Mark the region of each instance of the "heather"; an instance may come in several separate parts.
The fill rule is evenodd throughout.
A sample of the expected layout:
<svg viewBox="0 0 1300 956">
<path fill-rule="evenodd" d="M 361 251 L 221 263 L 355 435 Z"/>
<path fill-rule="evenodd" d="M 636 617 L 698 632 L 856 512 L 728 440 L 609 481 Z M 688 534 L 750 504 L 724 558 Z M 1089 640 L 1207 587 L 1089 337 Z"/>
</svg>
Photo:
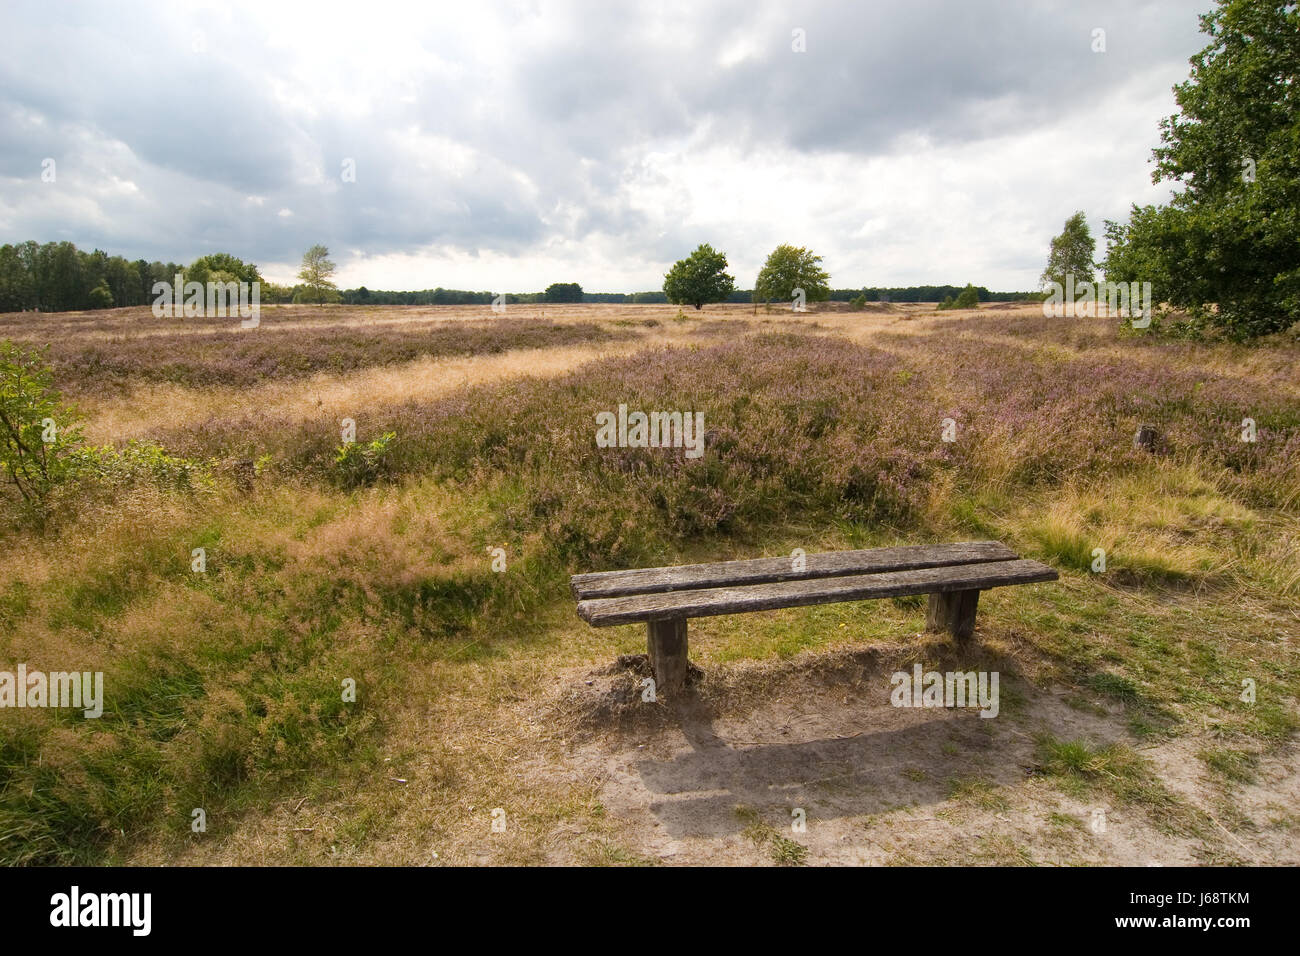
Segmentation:
<svg viewBox="0 0 1300 956">
<path fill-rule="evenodd" d="M 1020 349 L 1022 355 L 973 332 L 959 336 L 881 336 L 886 348 L 864 347 L 833 337 L 771 332 L 708 348 L 652 351 L 595 362 L 564 378 L 466 389 L 438 402 L 391 405 L 357 418 L 365 436 L 396 435 L 382 469 L 384 479 L 427 473 L 466 487 L 515 488 L 500 520 L 508 531 L 542 534 L 566 559 L 604 564 L 632 559 L 627 528 L 675 548 L 704 535 L 751 534 L 770 524 L 796 519 L 853 523 L 874 528 L 925 529 L 938 487 L 952 495 L 1058 486 L 1071 480 L 1140 473 L 1151 465 L 1151 455 L 1131 445 L 1138 423 L 1154 423 L 1161 432 L 1160 461 L 1203 464 L 1246 503 L 1282 508 L 1300 500 L 1300 404 L 1286 392 L 1262 390 L 1253 379 L 1095 354 Z M 244 418 L 206 421 L 183 433 L 154 436 L 187 455 L 219 459 L 270 456 L 290 473 L 315 474 L 328 482 L 337 424 L 323 418 L 281 423 Z M 704 458 L 691 462 L 677 449 L 598 449 L 594 442 L 594 415 L 623 403 L 630 409 L 703 410 L 708 437 Z M 1241 441 L 1242 421 L 1249 416 L 1257 423 L 1256 442 Z M 941 441 L 942 422 L 955 421 L 957 441 Z"/>
<path fill-rule="evenodd" d="M 928 478 L 950 451 L 933 440 L 939 408 L 918 395 L 901 403 L 900 360 L 884 352 L 819 337 L 772 334 L 703 349 L 648 350 L 633 357 L 601 360 L 561 379 L 466 389 L 440 402 L 391 406 L 358 419 L 359 436 L 395 434 L 383 471 L 388 480 L 427 473 L 462 487 L 489 489 L 503 499 L 502 530 L 543 535 L 565 561 L 615 563 L 637 558 L 635 541 L 643 539 L 680 545 L 700 535 L 751 533 L 770 523 L 793 518 L 905 524 L 926 501 Z M 338 428 L 321 418 L 292 424 L 238 419 L 206 422 L 183 435 L 159 435 L 159 439 L 188 455 L 215 458 L 269 455 L 290 473 L 313 473 L 329 481 Z M 677 448 L 596 448 L 595 413 L 621 405 L 632 409 L 704 412 L 706 450 L 702 460 L 691 461 Z"/>
<path fill-rule="evenodd" d="M 1073 476 L 1098 476 L 1142 467 L 1150 458 L 1132 447 L 1131 438 L 1141 422 L 1158 428 L 1162 459 L 1206 462 L 1249 503 L 1282 507 L 1300 503 L 1300 399 L 1294 369 L 1295 347 L 1277 349 L 1275 356 L 1255 356 L 1254 368 L 1213 368 L 1197 361 L 1207 350 L 1191 344 L 1121 341 L 1110 322 L 1045 319 L 1039 321 L 983 320 L 939 327 L 943 332 L 920 341 L 911 336 L 886 336 L 882 341 L 942 378 L 950 415 L 970 437 L 955 443 L 967 480 L 1017 484 L 1058 483 Z M 1242 441 L 1243 423 L 1248 418 L 1256 423 L 1255 441 Z M 1045 348 L 1041 339 L 1060 340 L 1067 348 Z"/>
<path fill-rule="evenodd" d="M 240 331 L 236 318 L 215 329 L 128 334 L 99 341 L 68 335 L 43 339 L 56 381 L 71 393 L 100 392 L 146 383 L 174 383 L 189 387 L 222 386 L 248 388 L 271 381 L 350 372 L 374 366 L 396 365 L 422 358 L 499 353 L 514 349 L 530 349 L 619 340 L 631 334 L 587 322 L 561 324 L 542 320 L 518 319 L 449 323 L 413 328 L 403 326 L 302 328 L 268 322 L 265 327 Z"/>
</svg>

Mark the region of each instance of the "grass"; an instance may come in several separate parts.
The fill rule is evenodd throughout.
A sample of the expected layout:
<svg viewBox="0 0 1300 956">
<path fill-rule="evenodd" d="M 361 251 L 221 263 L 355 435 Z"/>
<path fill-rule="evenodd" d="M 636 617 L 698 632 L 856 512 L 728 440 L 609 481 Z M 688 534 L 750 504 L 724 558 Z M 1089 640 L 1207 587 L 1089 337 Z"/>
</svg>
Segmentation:
<svg viewBox="0 0 1300 956">
<path fill-rule="evenodd" d="M 1210 771 L 1226 783 L 1233 784 L 1248 784 L 1256 781 L 1259 759 L 1256 753 L 1226 748 L 1202 750 L 1198 755 Z"/>
<path fill-rule="evenodd" d="M 164 382 L 205 414 L 161 416 L 149 431 L 169 453 L 212 465 L 212 483 L 181 490 L 132 477 L 94 489 L 67 488 L 41 530 L 7 519 L 0 528 L 0 658 L 36 669 L 103 669 L 108 701 L 99 722 L 52 712 L 5 711 L 0 729 L 0 856 L 7 864 L 177 860 L 223 840 L 267 861 L 389 859 L 418 832 L 420 862 L 535 862 L 557 859 L 616 865 L 652 862 L 600 808 L 592 781 L 516 780 L 514 770 L 536 753 L 565 761 L 560 728 L 519 726 L 519 708 L 550 693 L 557 670 L 644 648 L 641 628 L 593 632 L 574 621 L 565 579 L 572 571 L 991 536 L 1062 570 L 1057 586 L 995 590 L 980 601 L 987 642 L 1035 689 L 1062 687 L 1093 716 L 1115 714 L 1128 733 L 1102 742 L 1045 738 L 1037 755 L 1043 778 L 1068 795 L 1124 800 L 1175 833 L 1208 833 L 1196 811 L 1162 785 L 1133 745 L 1210 732 L 1234 745 L 1204 747 L 1201 758 L 1218 780 L 1241 785 L 1297 732 L 1299 536 L 1295 349 L 1121 342 L 1099 322 L 1061 326 L 983 316 L 956 321 L 953 335 L 887 332 L 866 345 L 787 322 L 596 362 L 535 379 L 508 378 L 413 396 L 396 378 L 357 414 L 359 440 L 395 433 L 384 468 L 349 486 L 334 470 L 338 407 L 294 400 L 254 409 L 214 410 L 200 385 L 233 361 L 260 369 L 249 353 L 224 354 L 216 331 L 178 353 L 194 370 L 157 364 L 148 350 L 180 331 L 150 327 L 130 346 L 74 317 L 53 317 L 70 340 L 131 365 L 128 380 Z M 699 620 L 692 625 L 692 656 L 706 668 L 853 645 L 909 643 L 924 624 L 919 598 Z M 258 348 L 296 350 L 318 335 L 322 351 L 303 358 L 339 381 L 414 348 L 575 347 L 613 335 L 593 317 L 591 325 L 465 327 L 462 340 L 284 329 Z M 706 456 L 692 465 L 654 449 L 595 449 L 591 414 L 625 401 L 631 408 L 701 408 L 712 436 Z M 948 799 L 1003 813 L 1012 792 L 980 779 L 951 781 Z M 755 843 L 783 866 L 807 862 L 803 845 L 753 819 Z M 89 366 L 61 365 L 91 416 L 115 407 Z M 1148 416 L 1160 422 L 1167 450 L 1155 459 L 1132 452 L 1131 425 Z M 270 456 L 251 493 L 240 492 L 219 463 Z M 285 852 L 288 809 L 305 796 L 304 814 L 325 803 L 344 810 L 315 817 Z M 984 845 L 981 859 L 1027 864 L 1036 854 L 1007 840 Z M 1250 410 L 1264 440 L 1243 450 L 1225 426 Z M 481 832 L 483 807 L 508 809 L 508 833 Z M 671 309 L 656 318 L 646 334 L 674 335 Z M 944 417 L 960 422 L 957 444 L 937 440 Z M 190 833 L 192 808 L 208 812 L 208 835 Z M 205 547 L 208 571 L 190 572 L 190 552 Z M 505 548 L 509 570 L 492 572 L 491 547 Z M 1106 571 L 1091 570 L 1095 547 L 1106 549 Z M 341 699 L 344 678 L 357 684 L 356 702 Z M 925 771 L 911 767 L 902 781 L 921 787 Z M 573 835 L 566 850 L 553 846 L 557 828 Z M 1255 703 L 1241 700 L 1244 680 L 1256 685 Z M 1033 723 L 1021 703 L 1005 716 Z M 328 350 L 347 353 L 334 373 Z"/>
<path fill-rule="evenodd" d="M 807 861 L 808 847 L 782 834 L 780 830 L 762 821 L 760 815 L 752 808 L 742 805 L 735 808 L 736 817 L 746 824 L 744 835 L 758 848 L 765 849 L 770 860 L 778 866 L 803 866 Z"/>
<path fill-rule="evenodd" d="M 948 783 L 948 793 L 949 799 L 964 803 L 992 813 L 998 813 L 1007 810 L 1010 804 L 1002 790 L 990 781 L 978 778 L 953 778 Z"/>
<path fill-rule="evenodd" d="M 1103 794 L 1123 805 L 1133 806 L 1145 810 L 1155 828 L 1170 834 L 1199 835 L 1207 829 L 1208 822 L 1203 812 L 1194 809 L 1164 786 L 1150 764 L 1130 747 L 1121 743 L 1095 746 L 1081 740 L 1061 740 L 1044 734 L 1038 741 L 1039 769 L 1055 781 L 1066 794 L 1077 799 L 1091 799 Z"/>
</svg>

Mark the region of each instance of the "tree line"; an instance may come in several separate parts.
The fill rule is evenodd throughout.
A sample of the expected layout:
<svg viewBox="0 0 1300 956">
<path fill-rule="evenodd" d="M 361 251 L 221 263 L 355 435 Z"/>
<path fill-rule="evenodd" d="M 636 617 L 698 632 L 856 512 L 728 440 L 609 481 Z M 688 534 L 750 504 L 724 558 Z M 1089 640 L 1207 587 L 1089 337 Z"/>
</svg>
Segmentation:
<svg viewBox="0 0 1300 956">
<path fill-rule="evenodd" d="M 309 258 L 324 247 L 313 247 L 304 258 L 305 281 L 290 287 L 264 281 L 257 266 L 225 252 L 201 256 L 188 265 L 111 256 L 99 248 L 87 253 L 68 241 L 41 244 L 31 241 L 0 245 L 0 312 L 41 311 L 72 311 L 150 305 L 157 297 L 152 290 L 157 282 L 175 283 L 179 274 L 185 283 L 232 282 L 260 283 L 260 302 L 282 303 L 330 300 L 331 283 L 314 285 Z"/>
<path fill-rule="evenodd" d="M 491 305 L 501 293 L 441 288 L 409 291 L 370 290 L 364 286 L 338 291 L 329 278 L 334 270 L 324 246 L 315 246 L 306 253 L 300 282 L 291 286 L 266 282 L 257 266 L 228 253 L 212 253 L 185 265 L 170 261 L 131 260 L 96 249 L 86 253 L 68 241 L 40 244 L 32 241 L 0 246 L 0 312 L 37 311 L 72 311 L 150 305 L 156 297 L 151 290 L 156 282 L 174 283 L 178 273 L 184 282 L 237 281 L 261 282 L 261 303 L 338 302 L 349 305 Z M 578 282 L 556 282 L 539 292 L 505 293 L 507 304 L 585 303 L 664 304 L 670 300 L 662 290 L 625 293 L 586 292 Z M 961 285 L 928 285 L 908 287 L 869 287 L 827 290 L 826 298 L 832 301 L 938 302 L 961 294 Z M 992 292 L 981 286 L 976 288 L 980 301 L 1011 301 L 1032 293 Z M 720 302 L 747 303 L 754 301 L 754 290 L 731 289 Z"/>
<path fill-rule="evenodd" d="M 156 281 L 171 281 L 181 267 L 172 262 L 130 260 L 98 250 L 83 252 L 70 242 L 28 242 L 0 245 L 0 311 L 11 312 L 27 310 L 62 311 L 141 305 L 153 302 L 151 290 Z"/>
</svg>

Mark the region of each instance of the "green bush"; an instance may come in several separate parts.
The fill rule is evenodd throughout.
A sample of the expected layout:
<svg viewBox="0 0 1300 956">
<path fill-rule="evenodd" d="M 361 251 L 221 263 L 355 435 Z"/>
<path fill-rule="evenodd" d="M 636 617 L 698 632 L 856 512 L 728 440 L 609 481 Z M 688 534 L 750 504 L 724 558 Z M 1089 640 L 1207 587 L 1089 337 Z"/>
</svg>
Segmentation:
<svg viewBox="0 0 1300 956">
<path fill-rule="evenodd" d="M 110 446 L 77 448 L 69 456 L 70 472 L 81 478 L 92 478 L 108 484 L 129 484 L 141 480 L 149 480 L 160 486 L 183 490 L 194 488 L 197 479 L 207 480 L 207 469 L 200 463 L 167 454 L 163 447 L 154 443 L 132 441 L 121 452 Z"/>
<path fill-rule="evenodd" d="M 972 284 L 968 284 L 957 297 L 954 303 L 954 308 L 961 309 L 973 309 L 978 308 L 979 302 L 978 293 Z"/>
<path fill-rule="evenodd" d="M 344 488 L 355 488 L 372 483 L 387 474 L 386 458 L 391 443 L 395 437 L 395 432 L 387 432 L 379 438 L 365 444 L 353 442 L 344 443 L 336 449 L 333 461 L 338 479 Z"/>
<path fill-rule="evenodd" d="M 0 344 L 0 482 L 16 489 L 25 503 L 29 505 L 42 503 L 55 485 L 69 477 L 73 469 L 73 453 L 82 440 L 73 410 L 63 405 L 42 352 L 20 348 L 9 341 Z"/>
</svg>

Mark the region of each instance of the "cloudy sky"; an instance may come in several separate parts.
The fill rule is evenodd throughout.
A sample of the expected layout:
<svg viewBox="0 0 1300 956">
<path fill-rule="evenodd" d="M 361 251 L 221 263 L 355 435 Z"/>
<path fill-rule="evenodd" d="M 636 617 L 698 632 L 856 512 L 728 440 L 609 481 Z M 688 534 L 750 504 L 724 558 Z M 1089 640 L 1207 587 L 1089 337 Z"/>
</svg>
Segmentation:
<svg viewBox="0 0 1300 956">
<path fill-rule="evenodd" d="M 1206 44 L 1196 22 L 1211 0 L 1001 0 L 794 2 L 386 2 L 205 4 L 4 2 L 0 12 L 0 242 L 66 240 L 134 258 L 188 261 L 205 252 L 227 251 L 259 264 L 268 280 L 291 282 L 304 249 L 319 241 L 332 251 L 342 288 L 537 290 L 554 281 L 578 281 L 590 292 L 658 289 L 668 265 L 705 241 L 726 252 L 739 286 L 748 288 L 771 247 L 786 241 L 820 252 L 837 288 L 971 281 L 998 290 L 1035 288 L 1050 238 L 1075 209 L 1084 209 L 1099 239 L 1103 220 L 1170 194 L 1150 182 L 1149 155 L 1191 56 Z M 53 158 L 54 182 L 41 179 Z"/>
</svg>

